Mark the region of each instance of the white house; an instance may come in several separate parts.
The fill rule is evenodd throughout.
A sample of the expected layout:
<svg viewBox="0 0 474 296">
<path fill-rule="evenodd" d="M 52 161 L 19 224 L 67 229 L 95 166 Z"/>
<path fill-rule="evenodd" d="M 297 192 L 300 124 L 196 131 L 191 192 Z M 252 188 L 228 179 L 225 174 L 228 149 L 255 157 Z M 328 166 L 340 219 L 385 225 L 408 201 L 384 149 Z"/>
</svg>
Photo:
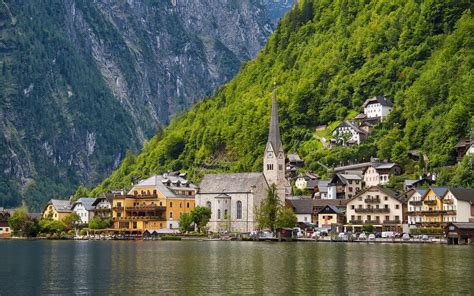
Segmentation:
<svg viewBox="0 0 474 296">
<path fill-rule="evenodd" d="M 300 174 L 299 174 L 295 182 L 295 185 L 298 189 L 303 190 L 307 190 L 314 191 L 314 190 L 318 183 L 319 176 L 315 174 L 311 173 L 302 173 Z"/>
<path fill-rule="evenodd" d="M 103 218 L 112 216 L 111 215 L 111 209 L 112 207 L 110 201 L 105 197 L 98 197 L 100 198 L 96 198 L 95 202 L 92 205 L 94 208 L 95 215 L 97 215 Z"/>
<path fill-rule="evenodd" d="M 384 185 L 388 183 L 391 176 L 394 175 L 399 175 L 401 172 L 401 167 L 394 163 L 378 162 L 374 162 L 371 166 L 367 167 L 364 172 L 364 182 L 367 187 L 371 186 Z"/>
<path fill-rule="evenodd" d="M 382 96 L 376 96 L 366 100 L 363 105 L 364 109 L 364 113 L 367 117 L 368 118 L 378 118 L 382 121 L 393 109 L 393 103 L 388 99 Z"/>
<path fill-rule="evenodd" d="M 449 188 L 446 192 L 442 198 L 443 206 L 443 211 L 445 211 L 443 218 L 443 222 L 474 222 L 474 188 L 467 189 L 461 188 Z"/>
<path fill-rule="evenodd" d="M 354 145 L 354 144 L 358 145 L 362 142 L 367 139 L 368 132 L 360 128 L 355 122 L 351 121 L 344 121 L 335 128 L 332 133 L 333 137 L 332 141 L 334 144 L 346 146 L 349 145 Z"/>
<path fill-rule="evenodd" d="M 94 198 L 80 198 L 75 202 L 74 202 L 71 209 L 72 211 L 77 213 L 81 219 L 82 223 L 86 224 L 90 221 L 89 220 L 93 218 L 95 214 L 95 208 L 92 204 L 97 200 Z"/>
<path fill-rule="evenodd" d="M 235 173 L 233 174 L 208 174 L 204 176 L 201 183 L 199 192 L 196 196 L 196 205 L 210 208 L 212 213 L 211 218 L 208 224 L 209 230 L 215 232 L 227 230 L 234 232 L 249 232 L 257 229 L 257 225 L 255 209 L 259 207 L 261 203 L 267 196 L 268 184 L 263 173 Z"/>
<path fill-rule="evenodd" d="M 400 231 L 402 228 L 402 224 L 405 223 L 404 218 L 404 213 L 406 205 L 402 195 L 398 195 L 396 192 L 389 189 L 376 186 L 371 186 L 361 191 L 349 200 L 346 205 L 346 216 L 348 223 L 346 229 L 360 230 L 363 225 L 371 224 L 379 230 L 383 230 Z"/>
<path fill-rule="evenodd" d="M 328 184 L 327 195 L 327 199 L 347 199 L 351 198 L 362 189 L 363 183 L 363 179 L 360 172 L 359 173 L 355 172 L 349 172 L 346 174 L 338 173 L 334 175 L 334 176 Z"/>
<path fill-rule="evenodd" d="M 292 208 L 297 218 L 297 221 L 300 222 L 308 223 L 312 223 L 313 205 L 313 200 L 310 198 L 287 198 L 286 201 L 286 206 Z"/>
</svg>

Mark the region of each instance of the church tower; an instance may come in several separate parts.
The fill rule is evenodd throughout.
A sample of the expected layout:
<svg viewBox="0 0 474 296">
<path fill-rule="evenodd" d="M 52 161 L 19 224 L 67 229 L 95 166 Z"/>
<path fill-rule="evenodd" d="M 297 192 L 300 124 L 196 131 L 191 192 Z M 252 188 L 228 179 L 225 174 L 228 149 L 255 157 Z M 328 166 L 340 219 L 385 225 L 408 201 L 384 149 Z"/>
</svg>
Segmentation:
<svg viewBox="0 0 474 296">
<path fill-rule="evenodd" d="M 264 156 L 263 167 L 263 173 L 269 185 L 276 184 L 278 191 L 278 195 L 283 202 L 285 198 L 286 179 L 285 174 L 286 165 L 285 167 L 285 156 L 281 139 L 280 134 L 277 100 L 276 99 L 276 84 L 274 84 L 274 88 L 270 122 L 269 133 Z"/>
</svg>

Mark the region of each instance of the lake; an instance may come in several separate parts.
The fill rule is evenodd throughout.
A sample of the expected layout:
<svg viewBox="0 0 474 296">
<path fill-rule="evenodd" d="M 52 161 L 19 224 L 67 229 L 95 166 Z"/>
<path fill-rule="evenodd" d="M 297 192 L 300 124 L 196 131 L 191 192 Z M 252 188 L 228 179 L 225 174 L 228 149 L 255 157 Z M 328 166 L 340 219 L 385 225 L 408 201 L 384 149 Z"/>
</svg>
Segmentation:
<svg viewBox="0 0 474 296">
<path fill-rule="evenodd" d="M 227 242 L 219 241 L 18 241 L 0 241 L 0 295 L 63 294 L 260 294 L 346 294 L 350 293 L 365 294 L 471 294 L 474 290 L 474 247 L 421 244 L 316 243 Z"/>
</svg>

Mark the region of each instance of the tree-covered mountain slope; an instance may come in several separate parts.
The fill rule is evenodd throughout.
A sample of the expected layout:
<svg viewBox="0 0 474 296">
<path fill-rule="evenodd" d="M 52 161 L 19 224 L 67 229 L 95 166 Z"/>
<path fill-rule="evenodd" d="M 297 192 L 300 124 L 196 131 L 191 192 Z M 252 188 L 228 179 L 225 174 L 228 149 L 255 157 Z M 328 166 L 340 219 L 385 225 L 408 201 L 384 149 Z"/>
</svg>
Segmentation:
<svg viewBox="0 0 474 296">
<path fill-rule="evenodd" d="M 257 58 L 245 65 L 234 79 L 222 87 L 216 95 L 196 104 L 188 111 L 177 116 L 166 129 L 155 136 L 138 155 L 129 154 L 115 172 L 94 190 L 93 194 L 115 188 L 129 187 L 132 180 L 167 170 L 186 169 L 197 181 L 203 173 L 211 171 L 261 171 L 262 157 L 268 128 L 272 83 L 277 82 L 283 140 L 286 151 L 297 151 L 305 160 L 308 168 L 327 176 L 324 166 L 330 167 L 351 161 L 361 161 L 376 156 L 398 162 L 403 165 L 405 176 L 415 177 L 427 171 L 441 171 L 441 183 L 452 182 L 458 185 L 474 185 L 473 177 L 467 160 L 455 167 L 454 145 L 460 138 L 469 134 L 469 127 L 473 125 L 474 97 L 474 38 L 473 5 L 471 1 L 405 1 L 367 1 L 306 0 L 288 13 Z M 375 95 L 381 95 L 394 99 L 394 110 L 386 121 L 377 127 L 366 142 L 359 146 L 324 149 L 315 137 L 315 127 L 349 118 L 361 111 L 364 100 Z M 413 162 L 407 156 L 408 151 L 416 149 L 427 155 L 428 163 Z M 465 175 L 461 178 L 454 176 L 458 173 Z"/>
<path fill-rule="evenodd" d="M 65 0 L 11 1 L 0 1 L 0 206 L 16 206 L 23 198 L 36 210 L 50 197 L 69 195 L 81 182 L 91 187 L 104 179 L 122 160 L 127 150 L 137 151 L 145 140 L 153 136 L 161 126 L 167 124 L 173 114 L 185 109 L 195 101 L 212 93 L 215 88 L 233 77 L 239 69 L 242 62 L 255 57 L 271 34 L 272 24 L 266 13 L 266 8 L 257 0 L 234 1 L 190 0 L 146 0 L 112 1 Z"/>
</svg>

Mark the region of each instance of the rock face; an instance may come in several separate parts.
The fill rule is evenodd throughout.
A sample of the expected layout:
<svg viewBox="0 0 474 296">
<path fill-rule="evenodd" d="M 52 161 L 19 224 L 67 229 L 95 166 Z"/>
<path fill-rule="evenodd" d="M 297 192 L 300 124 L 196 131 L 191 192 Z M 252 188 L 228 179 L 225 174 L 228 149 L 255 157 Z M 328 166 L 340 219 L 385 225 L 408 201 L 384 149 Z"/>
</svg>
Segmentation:
<svg viewBox="0 0 474 296">
<path fill-rule="evenodd" d="M 40 0 L 36 1 L 1 1 L 0 9 L 0 206 L 14 206 L 23 198 L 33 209 L 38 209 L 43 202 L 53 195 L 66 195 L 80 183 L 92 185 L 105 176 L 118 164 L 128 150 L 135 150 L 161 127 L 169 122 L 170 116 L 183 110 L 194 102 L 211 94 L 215 88 L 233 77 L 239 69 L 241 62 L 256 56 L 271 33 L 272 24 L 268 17 L 268 7 L 257 0 L 130 0 L 124 1 L 102 0 Z"/>
<path fill-rule="evenodd" d="M 268 16 L 272 21 L 274 25 L 276 25 L 280 19 L 294 4 L 298 2 L 298 0 L 260 0 L 260 4 L 263 5 Z"/>
</svg>

